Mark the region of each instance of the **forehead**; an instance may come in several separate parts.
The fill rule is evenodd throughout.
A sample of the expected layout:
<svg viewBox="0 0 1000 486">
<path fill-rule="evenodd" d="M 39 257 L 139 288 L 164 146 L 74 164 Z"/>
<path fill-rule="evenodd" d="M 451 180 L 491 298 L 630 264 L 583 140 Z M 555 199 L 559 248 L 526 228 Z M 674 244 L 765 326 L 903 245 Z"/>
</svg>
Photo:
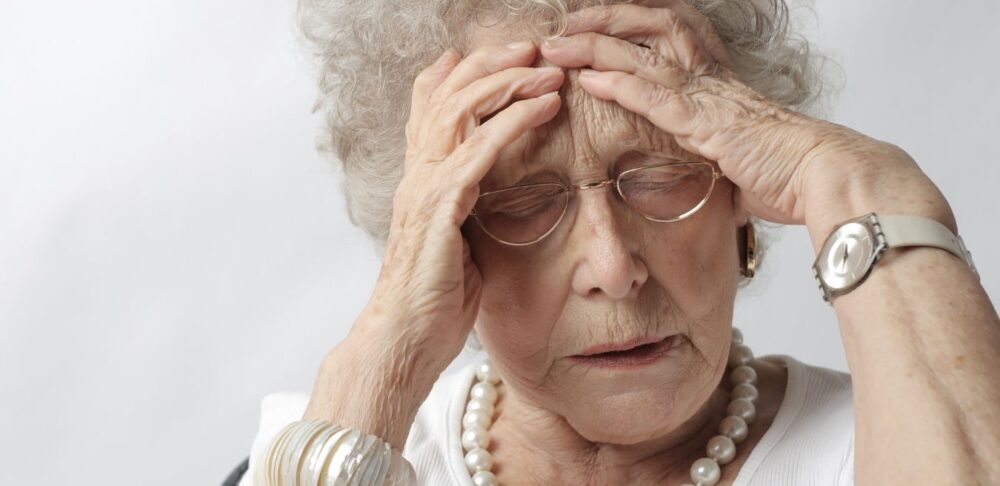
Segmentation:
<svg viewBox="0 0 1000 486">
<path fill-rule="evenodd" d="M 559 91 L 562 103 L 559 113 L 551 121 L 528 131 L 515 142 L 502 150 L 495 164 L 483 182 L 486 187 L 498 187 L 510 184 L 536 173 L 549 170 L 566 174 L 572 177 L 604 174 L 622 158 L 628 154 L 638 151 L 658 154 L 664 158 L 693 159 L 697 158 L 679 147 L 674 137 L 656 127 L 642 116 L 631 112 L 612 101 L 601 100 L 584 91 L 577 81 L 578 69 L 566 69 L 566 80 Z M 502 44 L 515 40 L 513 32 L 498 25 L 487 28 L 475 26 L 470 37 L 469 51 L 485 45 Z M 553 65 L 539 55 L 534 66 Z"/>
</svg>

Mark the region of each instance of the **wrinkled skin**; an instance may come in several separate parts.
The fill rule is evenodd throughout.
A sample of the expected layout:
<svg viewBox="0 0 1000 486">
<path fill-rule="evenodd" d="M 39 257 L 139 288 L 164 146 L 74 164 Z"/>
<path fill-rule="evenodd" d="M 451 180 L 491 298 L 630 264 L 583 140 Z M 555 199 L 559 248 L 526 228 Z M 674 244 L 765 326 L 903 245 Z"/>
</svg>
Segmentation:
<svg viewBox="0 0 1000 486">
<path fill-rule="evenodd" d="M 322 365 L 306 417 L 320 417 L 375 433 L 401 449 L 418 407 L 441 372 L 459 352 L 473 325 L 504 379 L 491 446 L 502 484 L 628 484 L 681 483 L 724 413 L 727 389 L 718 385 L 725 370 L 734 299 L 739 276 L 736 231 L 751 215 L 783 223 L 805 224 L 817 248 L 836 223 L 874 209 L 936 218 L 955 232 L 955 221 L 947 202 L 904 151 L 846 128 L 795 113 L 753 92 L 728 71 L 725 54 L 703 18 L 681 1 L 664 0 L 660 9 L 624 6 L 575 12 L 562 43 L 503 47 L 514 38 L 502 26 L 477 31 L 468 56 L 447 52 L 416 79 L 407 134 L 406 173 L 396 193 L 386 256 L 373 295 L 346 340 L 331 351 Z M 543 170 L 576 183 L 602 180 L 630 166 L 650 163 L 637 154 L 714 161 L 724 174 L 708 203 L 690 219 L 668 224 L 650 222 L 630 212 L 607 188 L 578 192 L 558 229 L 536 245 L 516 249 L 491 240 L 467 219 L 480 192 L 512 185 Z M 585 368 L 569 359 L 591 345 L 646 335 L 663 336 L 677 333 L 685 337 L 677 355 L 644 369 L 625 373 Z M 776 364 L 756 359 L 761 396 L 749 439 L 737 447 L 737 459 L 722 471 L 726 485 L 770 423 L 783 395 L 784 373 Z M 885 402 L 877 395 L 858 410 L 881 410 L 864 416 L 884 416 Z M 850 333 L 844 345 L 853 361 L 882 359 L 882 355 L 854 357 Z M 861 379 L 884 384 L 889 378 L 872 371 Z M 897 349 L 897 355 L 912 360 L 911 347 Z"/>
<path fill-rule="evenodd" d="M 690 462 L 703 455 L 706 427 L 711 435 L 725 405 L 725 390 L 716 387 L 725 372 L 736 287 L 739 281 L 737 231 L 748 219 L 733 206 L 734 186 L 722 178 L 707 204 L 690 218 L 671 224 L 647 221 L 623 204 L 611 188 L 577 192 L 560 227 L 540 243 L 522 248 L 499 245 L 470 221 L 465 227 L 473 258 L 483 277 L 483 291 L 476 333 L 504 378 L 504 390 L 496 423 L 490 428 L 498 476 L 503 484 L 542 483 L 636 484 L 685 479 Z M 673 136 L 616 103 L 599 99 L 581 88 L 574 68 L 560 91 L 564 107 L 557 116 L 504 149 L 482 183 L 482 191 L 512 186 L 529 177 L 559 176 L 575 183 L 602 180 L 629 168 L 668 159 L 707 160 L 681 148 Z M 610 372 L 575 363 L 570 357 L 593 345 L 649 335 L 661 337 L 679 333 L 686 339 L 680 356 L 637 372 Z M 475 38 L 480 45 L 501 43 L 503 29 L 498 32 L 480 30 Z M 778 366 L 761 361 L 756 365 L 776 383 L 784 376 Z M 540 56 L 535 65 L 553 65 Z"/>
<path fill-rule="evenodd" d="M 724 394 L 715 388 L 725 370 L 736 287 L 739 279 L 736 231 L 747 218 L 734 212 L 732 184 L 723 179 L 704 208 L 687 220 L 668 224 L 648 221 L 629 210 L 609 188 L 578 192 L 558 230 L 537 244 L 522 249 L 498 244 L 471 224 L 466 225 L 473 256 L 484 282 L 477 334 L 503 376 L 507 394 L 491 433 L 496 443 L 494 456 L 497 464 L 510 463 L 509 473 L 499 472 L 500 479 L 514 484 L 528 480 L 523 471 L 547 471 L 533 479 L 600 484 L 653 481 L 658 473 L 667 475 L 663 464 L 683 462 L 669 446 L 695 443 L 693 435 L 725 405 Z M 697 159 L 646 120 L 613 103 L 600 100 L 581 90 L 572 73 L 562 92 L 565 108 L 558 116 L 506 150 L 484 181 L 484 189 L 511 186 L 518 178 L 550 170 L 576 182 L 599 180 L 634 165 L 654 163 L 657 157 Z M 661 337 L 679 333 L 686 338 L 682 355 L 638 372 L 611 372 L 577 364 L 570 358 L 591 345 L 649 335 Z M 633 463 L 659 464 L 644 471 Z M 692 461 L 703 451 L 699 440 Z M 561 471 L 550 464 L 574 465 Z"/>
</svg>

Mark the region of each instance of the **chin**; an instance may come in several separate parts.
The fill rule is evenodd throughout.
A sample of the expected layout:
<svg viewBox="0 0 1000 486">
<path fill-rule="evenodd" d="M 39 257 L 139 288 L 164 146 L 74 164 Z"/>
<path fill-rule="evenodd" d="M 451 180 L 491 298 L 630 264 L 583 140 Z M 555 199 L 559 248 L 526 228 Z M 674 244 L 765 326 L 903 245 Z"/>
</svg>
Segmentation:
<svg viewBox="0 0 1000 486">
<path fill-rule="evenodd" d="M 688 410 L 674 408 L 677 394 L 673 393 L 668 396 L 649 390 L 622 395 L 610 395 L 597 400 L 580 397 L 573 402 L 581 405 L 564 412 L 567 422 L 582 436 L 592 442 L 626 445 L 636 444 L 656 438 L 678 427 L 688 419 Z"/>
</svg>

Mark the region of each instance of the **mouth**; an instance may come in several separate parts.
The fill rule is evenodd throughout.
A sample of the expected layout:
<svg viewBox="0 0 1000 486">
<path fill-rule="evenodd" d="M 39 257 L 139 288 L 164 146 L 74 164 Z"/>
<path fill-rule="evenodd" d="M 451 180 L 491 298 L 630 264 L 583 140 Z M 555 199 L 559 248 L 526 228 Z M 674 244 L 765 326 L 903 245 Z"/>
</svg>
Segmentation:
<svg viewBox="0 0 1000 486">
<path fill-rule="evenodd" d="M 622 343 L 607 343 L 589 348 L 582 354 L 572 356 L 573 360 L 578 363 L 597 367 L 622 369 L 642 367 L 653 363 L 669 354 L 683 343 L 684 337 L 680 334 L 675 334 L 658 340 L 654 337 L 646 337 L 635 339 Z"/>
</svg>

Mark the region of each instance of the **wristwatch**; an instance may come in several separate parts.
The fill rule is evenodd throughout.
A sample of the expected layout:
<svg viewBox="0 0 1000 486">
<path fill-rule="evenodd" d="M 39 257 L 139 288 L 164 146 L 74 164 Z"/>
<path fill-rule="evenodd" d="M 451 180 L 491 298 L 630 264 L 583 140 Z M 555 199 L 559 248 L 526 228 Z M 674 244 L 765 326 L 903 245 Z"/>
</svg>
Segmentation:
<svg viewBox="0 0 1000 486">
<path fill-rule="evenodd" d="M 924 217 L 905 215 L 878 215 L 870 213 L 840 224 L 827 238 L 813 265 L 813 271 L 825 301 L 831 302 L 833 298 L 850 292 L 864 282 L 884 252 L 891 248 L 911 246 L 929 246 L 947 250 L 967 263 L 979 278 L 970 253 L 966 248 L 962 239 L 938 221 Z"/>
</svg>

